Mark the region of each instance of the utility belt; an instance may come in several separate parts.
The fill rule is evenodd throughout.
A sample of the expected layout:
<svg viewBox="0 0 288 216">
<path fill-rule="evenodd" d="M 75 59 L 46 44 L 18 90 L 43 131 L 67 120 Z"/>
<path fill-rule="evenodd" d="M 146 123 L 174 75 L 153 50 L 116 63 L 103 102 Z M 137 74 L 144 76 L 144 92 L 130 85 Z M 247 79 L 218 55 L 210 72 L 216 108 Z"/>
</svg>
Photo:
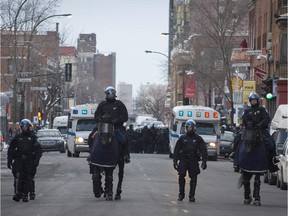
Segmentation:
<svg viewBox="0 0 288 216">
<path fill-rule="evenodd" d="M 30 154 L 26 155 L 28 154 L 17 154 L 17 158 L 22 160 L 33 159 L 34 159 L 34 155 Z"/>
<path fill-rule="evenodd" d="M 180 157 L 186 158 L 189 157 L 187 158 L 193 157 L 198 158 L 196 159 L 200 160 L 200 156 L 198 152 L 190 152 L 186 153 L 181 153 Z"/>
</svg>

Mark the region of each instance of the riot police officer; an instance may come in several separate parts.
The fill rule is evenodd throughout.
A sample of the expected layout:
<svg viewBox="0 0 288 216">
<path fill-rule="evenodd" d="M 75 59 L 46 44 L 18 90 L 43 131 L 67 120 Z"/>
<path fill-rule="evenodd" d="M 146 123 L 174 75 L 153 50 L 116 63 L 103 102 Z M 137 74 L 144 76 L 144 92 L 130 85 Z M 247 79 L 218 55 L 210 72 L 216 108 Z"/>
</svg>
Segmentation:
<svg viewBox="0 0 288 216">
<path fill-rule="evenodd" d="M 33 126 L 29 119 L 23 119 L 20 123 L 21 133 L 15 135 L 11 141 L 8 150 L 7 156 L 8 160 L 7 165 L 10 170 L 11 168 L 14 178 L 14 189 L 15 193 L 12 200 L 19 201 L 28 202 L 28 193 L 30 190 L 30 198 L 31 200 L 35 199 L 34 182 L 34 177 L 36 173 L 36 169 L 39 163 L 40 159 L 42 155 L 42 149 L 35 135 L 30 128 Z"/>
<path fill-rule="evenodd" d="M 177 142 L 174 151 L 174 155 L 173 166 L 178 172 L 179 177 L 178 181 L 179 185 L 179 194 L 178 201 L 182 201 L 185 196 L 185 178 L 187 170 L 190 178 L 190 183 L 189 202 L 195 202 L 195 193 L 197 182 L 197 175 L 200 173 L 199 162 L 202 157 L 202 162 L 201 167 L 204 171 L 207 167 L 207 163 L 208 155 L 206 146 L 204 141 L 202 137 L 196 134 L 196 124 L 194 120 L 187 120 L 185 125 L 186 133 L 181 136 Z"/>
</svg>

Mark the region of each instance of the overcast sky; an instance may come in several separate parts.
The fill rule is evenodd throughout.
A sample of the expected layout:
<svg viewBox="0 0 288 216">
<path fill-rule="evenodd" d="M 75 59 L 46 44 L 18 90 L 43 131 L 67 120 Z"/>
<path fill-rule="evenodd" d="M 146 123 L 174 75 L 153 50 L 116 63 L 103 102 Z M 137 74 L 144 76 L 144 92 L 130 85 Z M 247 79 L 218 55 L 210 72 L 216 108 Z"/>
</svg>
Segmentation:
<svg viewBox="0 0 288 216">
<path fill-rule="evenodd" d="M 159 84 L 167 82 L 167 75 L 165 79 L 167 72 L 167 57 L 157 54 L 146 54 L 144 50 L 151 50 L 168 54 L 168 37 L 162 36 L 161 32 L 168 32 L 168 16 L 169 0 L 72 0 L 63 0 L 59 12 L 60 13 L 71 13 L 73 17 L 69 18 L 63 17 L 56 21 L 60 23 L 59 30 L 61 33 L 61 27 L 69 31 L 70 35 L 67 41 L 70 45 L 76 46 L 77 37 L 81 33 L 95 33 L 97 42 L 96 49 L 100 52 L 116 52 L 116 85 L 120 82 L 124 82 L 133 85 L 133 96 L 134 98 L 139 90 L 140 84 L 153 83 Z"/>
</svg>

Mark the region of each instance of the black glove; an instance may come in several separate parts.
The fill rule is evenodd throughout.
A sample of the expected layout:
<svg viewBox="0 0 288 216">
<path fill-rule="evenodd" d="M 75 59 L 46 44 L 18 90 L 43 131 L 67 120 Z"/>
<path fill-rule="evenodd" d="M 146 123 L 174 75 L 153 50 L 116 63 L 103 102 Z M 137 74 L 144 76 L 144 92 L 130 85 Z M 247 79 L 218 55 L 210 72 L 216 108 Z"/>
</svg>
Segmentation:
<svg viewBox="0 0 288 216">
<path fill-rule="evenodd" d="M 173 161 L 173 166 L 175 170 L 178 170 L 178 162 L 177 161 Z"/>
<path fill-rule="evenodd" d="M 126 163 L 130 163 L 131 162 L 130 159 L 129 155 L 125 155 L 124 158 L 124 162 Z"/>
<path fill-rule="evenodd" d="M 33 163 L 34 167 L 37 167 L 39 165 L 39 161 L 37 160 L 36 159 Z"/>
<path fill-rule="evenodd" d="M 8 159 L 7 164 L 8 169 L 12 169 L 12 162 L 13 161 L 9 160 Z"/>
<path fill-rule="evenodd" d="M 238 167 L 234 167 L 234 172 L 240 172 L 240 168 L 237 166 Z"/>
<path fill-rule="evenodd" d="M 208 167 L 207 166 L 206 162 L 202 162 L 201 165 L 202 170 L 204 170 Z"/>
</svg>

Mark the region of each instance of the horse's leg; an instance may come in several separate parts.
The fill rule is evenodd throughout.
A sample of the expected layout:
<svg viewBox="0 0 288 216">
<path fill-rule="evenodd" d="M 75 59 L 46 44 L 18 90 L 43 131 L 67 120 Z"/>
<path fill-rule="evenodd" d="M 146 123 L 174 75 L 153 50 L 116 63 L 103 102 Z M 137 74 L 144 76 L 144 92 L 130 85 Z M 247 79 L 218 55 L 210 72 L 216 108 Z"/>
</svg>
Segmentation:
<svg viewBox="0 0 288 216">
<path fill-rule="evenodd" d="M 100 167 L 93 165 L 92 164 L 93 175 L 92 173 L 93 189 L 94 195 L 96 198 L 100 198 L 102 193 L 101 178 L 101 172 Z"/>
<path fill-rule="evenodd" d="M 119 200 L 121 199 L 122 185 L 124 174 L 124 160 L 123 158 L 119 160 L 118 165 L 118 170 L 119 168 L 118 175 L 118 181 L 116 193 L 115 198 L 115 200 Z"/>
<path fill-rule="evenodd" d="M 105 186 L 106 200 L 113 200 L 113 173 L 114 167 L 106 167 L 105 169 L 104 167 L 105 175 Z"/>
<path fill-rule="evenodd" d="M 261 183 L 260 178 L 260 174 L 255 174 L 254 185 L 253 197 L 254 199 L 253 205 L 259 206 L 261 205 L 260 198 L 260 185 Z"/>
<path fill-rule="evenodd" d="M 252 175 L 252 173 L 246 172 L 244 170 L 243 174 L 243 178 L 244 192 L 244 203 L 245 205 L 249 205 L 252 201 L 251 194 L 250 182 Z"/>
</svg>

